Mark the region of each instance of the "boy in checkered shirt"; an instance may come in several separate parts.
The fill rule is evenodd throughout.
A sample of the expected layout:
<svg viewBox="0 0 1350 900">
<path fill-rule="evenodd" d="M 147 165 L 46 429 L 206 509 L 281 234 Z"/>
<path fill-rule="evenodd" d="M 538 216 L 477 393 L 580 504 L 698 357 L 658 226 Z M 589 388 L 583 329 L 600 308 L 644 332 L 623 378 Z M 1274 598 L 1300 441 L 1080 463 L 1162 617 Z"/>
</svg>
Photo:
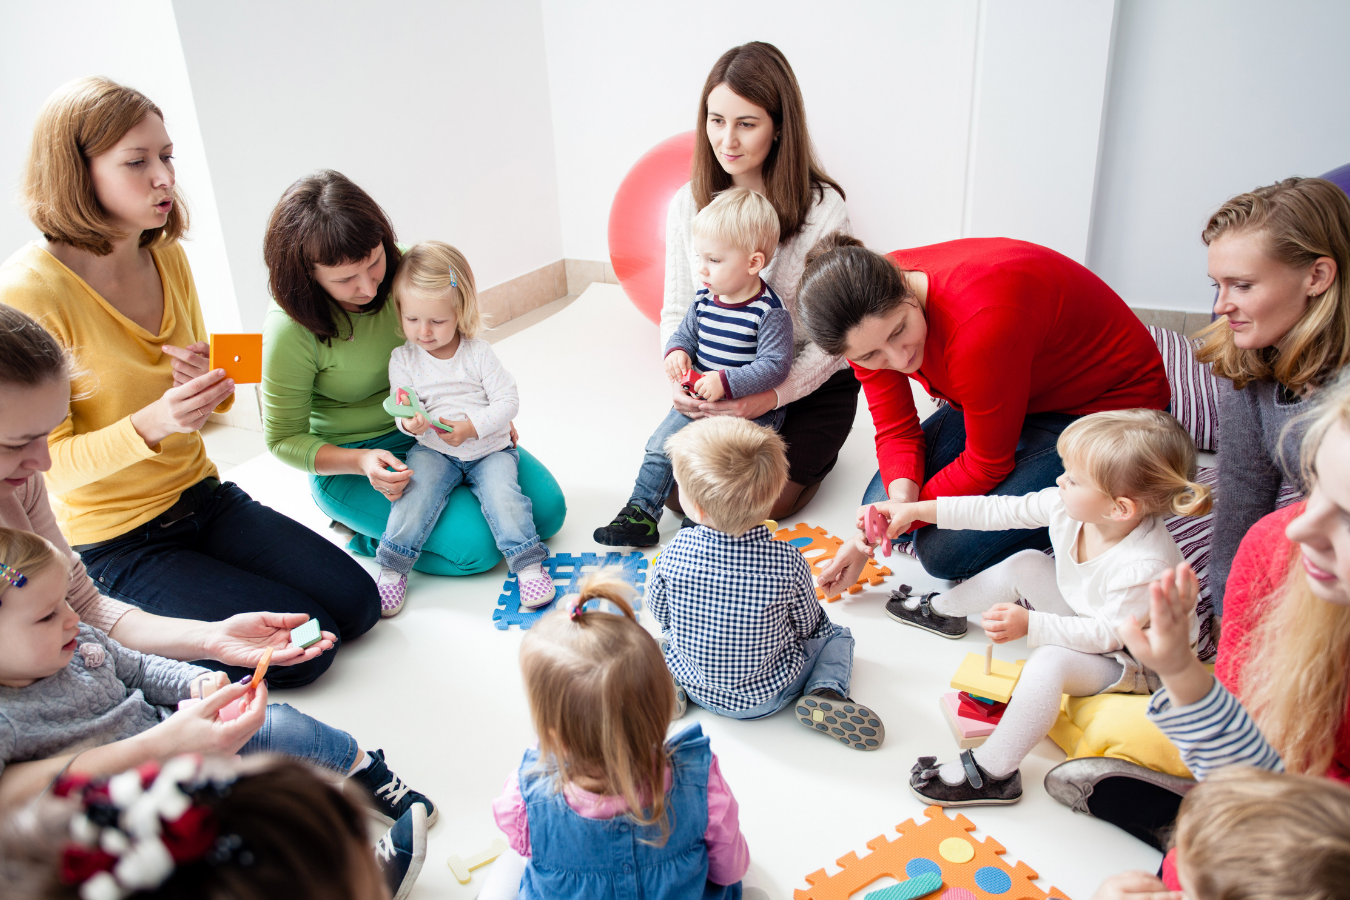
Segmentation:
<svg viewBox="0 0 1350 900">
<path fill-rule="evenodd" d="M 662 629 L 664 657 L 681 693 L 707 709 L 736 719 L 766 718 L 790 705 L 801 724 L 859 750 L 874 750 L 884 741 L 884 727 L 872 709 L 849 698 L 854 641 L 848 629 L 833 625 L 817 600 L 810 565 L 791 544 L 775 540 L 763 522 L 788 477 L 784 442 L 774 431 L 741 418 L 717 416 L 698 419 L 671 437 L 666 445 L 679 488 L 681 507 L 698 525 L 682 529 L 660 555 L 647 583 L 646 602 Z"/>
</svg>

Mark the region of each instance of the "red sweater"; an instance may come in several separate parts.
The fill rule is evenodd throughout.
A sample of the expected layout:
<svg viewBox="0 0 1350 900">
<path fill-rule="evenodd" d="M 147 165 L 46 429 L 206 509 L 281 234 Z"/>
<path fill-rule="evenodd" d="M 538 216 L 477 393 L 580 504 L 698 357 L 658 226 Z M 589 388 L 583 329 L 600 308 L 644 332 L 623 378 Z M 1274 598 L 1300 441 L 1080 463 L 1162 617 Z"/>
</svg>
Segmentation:
<svg viewBox="0 0 1350 900">
<path fill-rule="evenodd" d="M 921 271 L 928 276 L 926 315 L 928 330 L 922 365 L 913 375 L 853 366 L 866 392 L 876 429 L 877 452 L 884 485 L 903 477 L 923 485 L 920 498 L 983 494 L 1004 480 L 1014 469 L 1014 456 L 1026 414 L 1044 412 L 1079 414 L 1126 408 L 1165 408 L 1171 398 L 1161 358 L 1146 328 L 1117 295 L 1089 269 L 1046 247 L 1004 238 L 970 238 L 890 253 L 903 269 Z M 934 397 L 944 399 L 963 413 L 967 437 L 965 449 L 952 463 L 937 473 L 925 473 L 925 443 L 908 379 L 913 377 Z"/>
<path fill-rule="evenodd" d="M 1243 696 L 1242 675 L 1250 656 L 1253 637 L 1274 596 L 1285 580 L 1296 549 L 1285 534 L 1286 525 L 1303 512 L 1305 504 L 1300 502 L 1262 517 L 1245 535 L 1234 558 L 1225 594 L 1224 615 L 1215 674 L 1228 690 L 1241 700 Z M 1338 736 L 1336 754 L 1327 776 L 1343 782 L 1350 782 L 1350 709 L 1348 709 Z"/>
</svg>

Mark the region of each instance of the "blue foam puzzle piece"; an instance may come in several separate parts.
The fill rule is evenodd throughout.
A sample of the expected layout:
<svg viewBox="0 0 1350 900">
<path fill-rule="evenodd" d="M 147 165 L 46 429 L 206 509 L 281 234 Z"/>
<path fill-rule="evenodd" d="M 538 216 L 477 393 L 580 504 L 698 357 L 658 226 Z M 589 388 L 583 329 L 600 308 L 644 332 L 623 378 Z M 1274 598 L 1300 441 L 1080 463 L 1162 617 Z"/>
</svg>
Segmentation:
<svg viewBox="0 0 1350 900">
<path fill-rule="evenodd" d="M 916 900 L 941 888 L 943 884 L 940 873 L 929 872 L 889 887 L 865 894 L 865 900 Z"/>
<path fill-rule="evenodd" d="M 789 544 L 799 549 L 810 546 L 814 539 L 813 537 L 800 537 L 788 541 Z"/>
<path fill-rule="evenodd" d="M 626 553 L 610 552 L 601 557 L 594 553 L 575 555 L 562 553 L 551 556 L 542 563 L 552 577 L 557 590 L 554 601 L 536 610 L 522 610 L 519 603 L 519 583 L 514 573 L 506 579 L 493 616 L 495 627 L 499 630 L 506 630 L 513 624 L 526 631 L 541 617 L 554 609 L 559 599 L 569 594 L 578 593 L 580 581 L 593 572 L 603 568 L 613 568 L 635 588 L 634 606 L 635 612 L 641 609 L 641 600 L 649 561 L 639 552 Z"/>
</svg>

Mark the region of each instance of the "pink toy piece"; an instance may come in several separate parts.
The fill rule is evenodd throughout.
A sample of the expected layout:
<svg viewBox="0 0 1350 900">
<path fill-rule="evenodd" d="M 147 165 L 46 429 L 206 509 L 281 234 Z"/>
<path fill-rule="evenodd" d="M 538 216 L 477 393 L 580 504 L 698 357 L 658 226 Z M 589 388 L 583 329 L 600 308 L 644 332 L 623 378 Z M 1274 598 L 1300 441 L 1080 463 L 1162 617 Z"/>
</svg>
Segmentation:
<svg viewBox="0 0 1350 900">
<path fill-rule="evenodd" d="M 886 516 L 874 506 L 869 506 L 865 521 L 865 534 L 869 543 L 879 546 L 883 556 L 890 557 L 892 550 L 892 540 L 886 535 L 890 523 Z"/>
<path fill-rule="evenodd" d="M 941 695 L 940 704 L 958 745 L 962 749 L 971 749 L 982 744 L 995 729 L 998 723 L 969 718 L 961 714 L 959 696 L 958 692 L 951 692 Z"/>
</svg>

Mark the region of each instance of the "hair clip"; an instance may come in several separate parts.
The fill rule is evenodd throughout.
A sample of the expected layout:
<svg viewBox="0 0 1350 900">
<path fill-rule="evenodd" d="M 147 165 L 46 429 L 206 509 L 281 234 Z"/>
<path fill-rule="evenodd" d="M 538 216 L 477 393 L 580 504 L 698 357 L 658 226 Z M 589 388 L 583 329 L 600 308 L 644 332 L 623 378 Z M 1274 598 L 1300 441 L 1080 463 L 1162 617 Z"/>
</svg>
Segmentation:
<svg viewBox="0 0 1350 900">
<path fill-rule="evenodd" d="M 452 265 L 449 270 L 450 278 L 450 286 L 453 288 L 458 288 L 458 280 Z"/>
<path fill-rule="evenodd" d="M 570 618 L 574 621 L 578 622 L 582 621 L 582 616 L 585 602 L 580 594 L 575 594 L 567 597 L 565 603 L 565 607 Z"/>
<path fill-rule="evenodd" d="M 16 569 L 4 563 L 0 563 L 0 577 L 7 581 L 14 587 L 23 587 L 27 582 L 27 577 Z"/>
</svg>

